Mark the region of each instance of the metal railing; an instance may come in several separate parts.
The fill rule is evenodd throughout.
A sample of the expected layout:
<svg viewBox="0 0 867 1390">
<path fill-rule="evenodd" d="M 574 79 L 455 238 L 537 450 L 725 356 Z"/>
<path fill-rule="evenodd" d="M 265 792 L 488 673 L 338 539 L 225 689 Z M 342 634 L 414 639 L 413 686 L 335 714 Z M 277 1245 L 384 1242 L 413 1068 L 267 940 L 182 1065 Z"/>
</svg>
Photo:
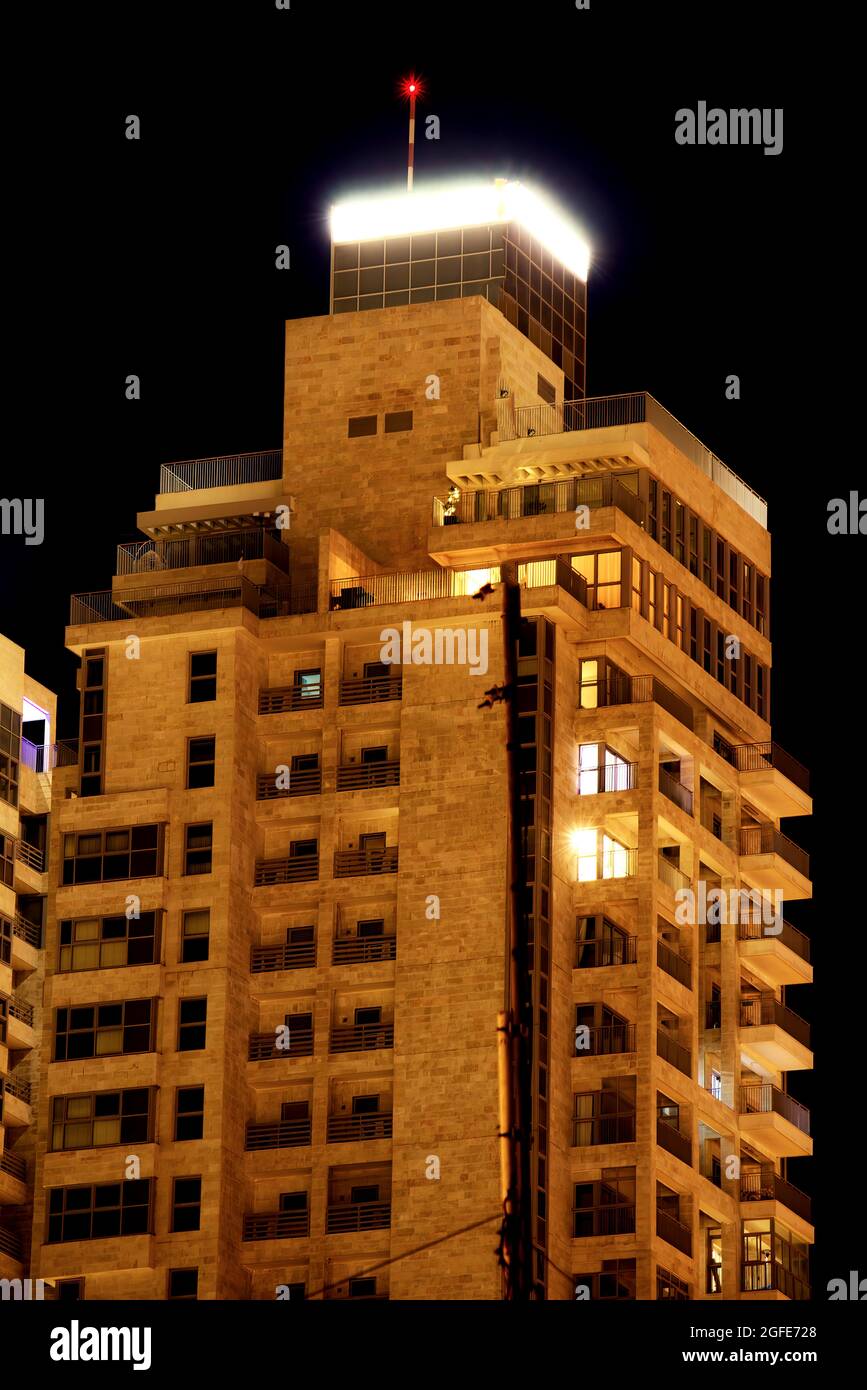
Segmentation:
<svg viewBox="0 0 867 1390">
<path fill-rule="evenodd" d="M 316 941 L 295 944 L 289 943 L 272 946 L 252 946 L 251 951 L 250 973 L 272 973 L 278 971 L 312 967 L 316 965 Z"/>
<path fill-rule="evenodd" d="M 634 1204 L 606 1204 L 601 1206 L 573 1208 L 573 1237 L 579 1238 L 632 1233 L 635 1231 L 635 1217 L 636 1209 Z"/>
<path fill-rule="evenodd" d="M 605 764 L 595 769 L 585 769 L 579 773 L 579 794 L 583 795 L 634 790 L 638 783 L 638 770 L 639 766 L 637 762 L 622 762 L 618 763 Z"/>
<path fill-rule="evenodd" d="M 78 745 L 77 740 L 62 741 L 48 745 L 37 745 L 22 737 L 20 762 L 38 773 L 45 773 L 59 766 L 78 765 Z"/>
<path fill-rule="evenodd" d="M 657 872 L 658 878 L 675 892 L 691 887 L 689 876 L 661 854 L 658 854 Z"/>
<path fill-rule="evenodd" d="M 21 913 L 16 913 L 12 926 L 13 934 L 39 950 L 42 946 L 42 927 L 29 921 Z"/>
<path fill-rule="evenodd" d="M 383 1139 L 391 1139 L 393 1131 L 393 1116 L 391 1112 L 368 1112 L 359 1114 L 331 1115 L 327 1116 L 327 1143 Z"/>
<path fill-rule="evenodd" d="M 402 699 L 402 675 L 340 679 L 339 698 L 340 706 L 374 703 Z"/>
<path fill-rule="evenodd" d="M 618 705 L 654 702 L 671 714 L 690 730 L 694 727 L 693 711 L 686 701 L 655 677 L 650 675 L 631 676 L 625 675 L 619 676 L 611 675 L 599 681 L 582 684 L 582 691 L 595 687 L 597 704 L 600 708 Z"/>
<path fill-rule="evenodd" d="M 32 1102 L 33 1089 L 31 1082 L 26 1080 L 18 1080 L 10 1076 L 3 1078 L 3 1085 L 6 1096 L 13 1096 L 29 1106 Z"/>
<path fill-rule="evenodd" d="M 396 959 L 396 934 L 373 937 L 359 937 L 355 936 L 334 938 L 332 949 L 332 965 L 363 963 L 392 960 Z"/>
<path fill-rule="evenodd" d="M 741 999 L 740 1004 L 740 1027 L 754 1027 L 770 1024 L 777 1025 L 807 1048 L 810 1047 L 810 1024 L 784 1005 L 770 992 L 753 999 Z"/>
<path fill-rule="evenodd" d="M 348 1025 L 334 1025 L 331 1030 L 329 1044 L 329 1053 L 340 1053 L 394 1048 L 394 1023 L 380 1022 Z"/>
<path fill-rule="evenodd" d="M 334 877 L 337 878 L 384 873 L 396 873 L 398 868 L 398 846 L 391 846 L 380 850 L 336 850 L 334 856 Z"/>
<path fill-rule="evenodd" d="M 257 774 L 256 785 L 256 800 L 264 800 L 319 794 L 322 788 L 322 772 L 320 768 L 302 770 L 279 774 L 277 772 Z M 277 786 L 278 775 L 283 782 L 288 776 L 288 786 Z"/>
<path fill-rule="evenodd" d="M 132 619 L 173 616 L 186 613 L 242 607 L 261 618 L 284 617 L 316 611 L 316 595 L 311 585 L 298 587 L 288 584 L 257 585 L 240 575 L 215 577 L 131 587 L 123 590 L 81 593 L 72 595 L 70 603 L 70 622 L 72 626 L 111 621 L 128 622 Z"/>
<path fill-rule="evenodd" d="M 775 827 L 771 822 L 756 825 L 741 827 L 739 831 L 738 853 L 745 856 L 772 853 L 777 854 L 808 879 L 810 870 L 809 855 Z"/>
<path fill-rule="evenodd" d="M 772 741 L 768 741 L 739 745 L 731 745 L 717 735 L 714 745 L 717 752 L 737 770 L 743 772 L 759 771 L 774 768 L 809 795 L 810 781 L 809 771 L 778 744 Z"/>
<path fill-rule="evenodd" d="M 242 1240 L 249 1241 L 288 1238 L 303 1238 L 309 1236 L 310 1215 L 309 1210 L 244 1214 Z"/>
<path fill-rule="evenodd" d="M 45 850 L 20 839 L 15 842 L 15 857 L 29 867 L 41 873 L 45 871 Z"/>
<path fill-rule="evenodd" d="M 289 569 L 289 548 L 266 528 L 245 528 L 213 534 L 203 534 L 122 544 L 117 545 L 116 572 L 117 576 L 218 564 L 236 563 L 242 560 L 265 559 L 286 573 Z"/>
<path fill-rule="evenodd" d="M 659 767 L 659 791 L 686 813 L 691 816 L 693 812 L 693 792 L 663 768 Z"/>
<path fill-rule="evenodd" d="M 738 940 L 766 939 L 774 939 L 786 946 L 801 958 L 808 962 L 810 961 L 810 941 L 806 936 L 783 919 L 781 923 L 774 924 L 782 927 L 781 931 L 768 931 L 765 924 L 757 922 L 738 922 Z"/>
<path fill-rule="evenodd" d="M 580 1147 L 631 1142 L 635 1142 L 635 1128 L 636 1118 L 634 1112 L 615 1115 L 598 1115 L 590 1117 L 572 1116 L 572 1147 Z"/>
<path fill-rule="evenodd" d="M 435 496 L 433 503 L 433 525 L 438 526 L 521 519 L 533 516 L 575 512 L 580 505 L 592 510 L 615 505 L 640 526 L 645 524 L 644 505 L 634 491 L 624 484 L 617 471 L 549 482 L 529 483 L 493 490 L 464 490 L 456 503 Z M 627 475 L 633 479 L 638 477 L 634 471 Z"/>
<path fill-rule="evenodd" d="M 295 1029 L 289 1025 L 288 1047 L 278 1047 L 278 1035 L 274 1032 L 249 1035 L 248 1061 L 256 1061 L 282 1059 L 313 1055 L 314 1033 L 312 1028 Z"/>
<path fill-rule="evenodd" d="M 656 1138 L 659 1145 L 688 1166 L 692 1166 L 692 1146 L 690 1137 L 685 1135 L 662 1114 L 658 1111 L 657 1115 Z"/>
<path fill-rule="evenodd" d="M 575 1055 L 581 1057 L 630 1053 L 636 1051 L 635 1024 L 623 1023 L 588 1028 L 587 1038 L 589 1047 L 578 1046 L 579 1041 L 584 1041 L 576 1036 L 576 1044 Z"/>
<path fill-rule="evenodd" d="M 330 609 L 350 609 L 372 605 L 383 605 L 421 601 L 453 595 L 456 589 L 454 571 L 438 568 L 431 570 L 389 573 L 365 576 L 357 576 L 331 581 Z"/>
<path fill-rule="evenodd" d="M 692 1234 L 690 1229 L 679 1220 L 657 1206 L 656 1215 L 656 1234 L 687 1256 L 692 1256 Z"/>
<path fill-rule="evenodd" d="M 807 1222 L 811 1222 L 811 1200 L 809 1196 L 791 1184 L 776 1172 L 772 1166 L 764 1165 L 758 1168 L 752 1169 L 741 1168 L 740 1201 L 758 1201 L 775 1200 L 781 1202 Z"/>
<path fill-rule="evenodd" d="M 320 680 L 318 688 L 306 686 L 277 687 L 259 691 L 258 714 L 282 713 L 310 708 L 317 709 L 323 707 L 324 685 Z"/>
<path fill-rule="evenodd" d="M 810 1135 L 810 1112 L 806 1107 L 771 1083 L 741 1084 L 740 1091 L 740 1109 L 742 1114 L 776 1114 L 798 1128 L 805 1134 Z"/>
<path fill-rule="evenodd" d="M 351 764 L 338 766 L 336 786 L 338 791 L 368 789 L 398 785 L 400 780 L 400 766 L 399 759 L 372 763 Z"/>
<path fill-rule="evenodd" d="M 254 452 L 187 460 L 162 465 L 160 475 L 160 493 L 181 492 L 199 489 L 240 485 L 265 481 L 279 481 L 282 477 L 282 449 L 269 451 Z"/>
<path fill-rule="evenodd" d="M 281 884 L 316 880 L 319 875 L 319 853 L 277 859 L 256 861 L 254 886 L 270 886 Z"/>
<path fill-rule="evenodd" d="M 510 402 L 498 402 L 498 432 L 501 440 L 557 434 L 574 430 L 594 430 L 647 422 L 658 430 L 696 466 L 763 527 L 767 529 L 767 503 L 717 457 L 694 435 L 648 393 L 641 392 L 533 406 L 512 408 Z"/>
<path fill-rule="evenodd" d="M 660 968 L 687 988 L 691 990 L 691 964 L 689 960 L 683 957 L 674 950 L 664 941 L 657 940 L 657 964 Z"/>
<path fill-rule="evenodd" d="M 253 1123 L 246 1125 L 245 1150 L 252 1151 L 309 1145 L 311 1141 L 312 1123 L 311 1117 L 288 1121 L 257 1124 Z"/>
<path fill-rule="evenodd" d="M 26 1163 L 24 1159 L 5 1149 L 0 1155 L 0 1171 L 5 1172 L 22 1183 L 26 1181 Z"/>
<path fill-rule="evenodd" d="M 594 940 L 584 940 L 576 937 L 576 948 L 574 965 L 576 969 L 604 967 L 614 965 L 635 964 L 637 960 L 637 936 L 613 936 Z"/>
<path fill-rule="evenodd" d="M 761 1259 L 757 1260 L 744 1260 L 742 1266 L 742 1292 L 757 1292 L 773 1290 L 781 1292 L 792 1301 L 809 1301 L 811 1292 L 809 1284 L 776 1261 Z"/>
<path fill-rule="evenodd" d="M 19 1236 L 15 1233 L 3 1227 L 0 1227 L 0 1253 L 4 1253 L 19 1263 L 23 1260 L 23 1251 L 22 1242 Z"/>
<path fill-rule="evenodd" d="M 663 1031 L 657 1029 L 657 1055 L 668 1062 L 688 1077 L 692 1077 L 692 1061 L 691 1050 L 683 1045 Z"/>
<path fill-rule="evenodd" d="M 10 1018 L 15 1018 L 27 1026 L 33 1027 L 34 1015 L 34 1006 L 30 1005 L 13 997 L 8 1001 L 8 1014 Z"/>
<path fill-rule="evenodd" d="M 355 1203 L 348 1202 L 328 1204 L 326 1220 L 326 1233 L 354 1232 L 390 1227 L 391 1207 L 390 1201 Z"/>
</svg>

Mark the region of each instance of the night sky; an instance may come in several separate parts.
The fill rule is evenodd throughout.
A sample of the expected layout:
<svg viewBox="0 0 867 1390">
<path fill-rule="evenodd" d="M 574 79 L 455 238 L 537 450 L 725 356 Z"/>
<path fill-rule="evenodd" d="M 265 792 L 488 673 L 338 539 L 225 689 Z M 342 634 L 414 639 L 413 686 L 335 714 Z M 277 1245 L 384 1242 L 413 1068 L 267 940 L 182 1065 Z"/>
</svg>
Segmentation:
<svg viewBox="0 0 867 1390">
<path fill-rule="evenodd" d="M 90 59 L 71 65 L 53 100 L 26 99 L 20 113 L 30 137 L 11 154 L 12 184 L 37 176 L 18 200 L 6 284 L 27 290 L 28 313 L 14 342 L 7 385 L 25 442 L 4 460 L 2 495 L 45 497 L 46 531 L 42 547 L 1 536 L 2 632 L 27 648 L 29 673 L 61 693 L 59 737 L 77 735 L 76 661 L 62 646 L 70 592 L 110 587 L 116 543 L 136 539 L 135 513 L 152 507 L 162 461 L 281 446 L 283 320 L 328 312 L 328 205 L 345 194 L 405 182 L 406 108 L 397 95 L 398 80 L 413 69 L 427 80 L 429 94 L 420 107 L 415 177 L 507 176 L 538 184 L 581 224 L 593 248 L 588 297 L 588 395 L 648 390 L 767 500 L 774 547 L 772 601 L 774 738 L 812 770 L 818 824 L 785 821 L 782 828 L 814 854 L 814 904 L 787 905 L 786 918 L 812 936 L 819 987 L 791 995 L 791 1006 L 815 1020 L 816 1073 L 790 1076 L 792 1092 L 813 1108 L 818 1158 L 789 1168 L 792 1182 L 812 1192 L 819 1237 L 813 1278 L 820 1298 L 827 1280 L 857 1266 L 856 1212 L 838 1210 L 840 1164 L 850 1162 L 853 1112 L 844 1048 L 863 1017 L 854 951 L 863 954 L 863 921 L 846 873 L 855 845 L 836 843 L 865 753 L 828 737 L 856 697 L 829 654 L 850 649 L 863 537 L 827 535 L 827 502 L 861 483 L 856 424 L 830 410 L 833 341 L 821 325 L 829 280 L 847 254 L 847 226 L 828 227 L 831 171 L 803 82 L 786 76 L 788 5 L 746 7 L 603 3 L 579 12 L 569 0 L 523 6 L 337 5 L 295 0 L 286 13 L 260 0 L 245 4 L 112 7 L 99 59 L 84 26 L 78 36 Z M 712 107 L 784 107 L 784 149 L 774 157 L 755 147 L 681 147 L 674 140 L 675 112 L 704 100 Z M 125 116 L 141 117 L 142 140 L 125 140 Z M 441 140 L 424 140 L 424 116 L 440 117 Z M 142 400 L 123 397 L 130 372 L 141 376 Z M 292 270 L 275 269 L 275 247 L 289 245 Z M 741 400 L 725 399 L 726 376 L 740 376 Z M 834 576 L 820 600 L 816 571 Z"/>
</svg>

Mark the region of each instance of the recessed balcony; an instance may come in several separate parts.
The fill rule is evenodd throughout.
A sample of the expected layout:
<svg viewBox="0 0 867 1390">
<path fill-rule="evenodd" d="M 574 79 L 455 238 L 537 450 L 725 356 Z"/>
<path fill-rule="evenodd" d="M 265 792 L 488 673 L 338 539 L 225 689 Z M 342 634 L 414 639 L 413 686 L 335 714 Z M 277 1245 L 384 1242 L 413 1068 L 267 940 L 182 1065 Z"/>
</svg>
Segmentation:
<svg viewBox="0 0 867 1390">
<path fill-rule="evenodd" d="M 400 760 L 384 760 L 379 762 L 349 764 L 338 766 L 336 786 L 338 792 L 345 791 L 366 790 L 378 788 L 397 786 L 400 780 Z"/>
<path fill-rule="evenodd" d="M 393 1131 L 393 1117 L 392 1112 L 367 1111 L 362 1113 L 342 1114 L 332 1114 L 327 1117 L 327 1134 L 326 1138 L 328 1143 L 357 1142 L 371 1140 L 391 1139 Z"/>
<path fill-rule="evenodd" d="M 293 943 L 289 942 L 270 946 L 252 946 L 251 951 L 251 960 L 250 969 L 252 974 L 273 973 L 289 970 L 311 968 L 316 965 L 316 939 L 309 941 Z"/>
<path fill-rule="evenodd" d="M 313 1055 L 314 1041 L 314 1030 L 310 1028 L 297 1028 L 291 1027 L 287 1041 L 289 1046 L 280 1046 L 283 1035 L 276 1032 L 251 1034 L 249 1038 L 248 1060 L 254 1062 L 276 1060 L 286 1060 Z"/>
<path fill-rule="evenodd" d="M 609 671 L 602 680 L 581 682 L 578 710 L 587 710 L 653 702 L 669 713 L 692 732 L 694 725 L 694 716 L 691 707 L 669 687 L 652 675 L 630 676 L 622 672 Z"/>
<path fill-rule="evenodd" d="M 807 899 L 811 894 L 809 855 L 772 824 L 768 822 L 740 827 L 738 834 L 738 849 L 742 871 L 752 886 L 772 892 L 780 890 L 785 900 Z"/>
<path fill-rule="evenodd" d="M 312 1119 L 308 1117 L 299 1119 L 270 1123 L 251 1123 L 246 1126 L 245 1151 L 253 1151 L 308 1146 L 311 1141 Z"/>
<path fill-rule="evenodd" d="M 376 606 L 388 606 L 446 598 L 458 600 L 473 598 L 485 585 L 499 585 L 501 581 L 500 566 L 495 565 L 469 570 L 442 568 L 421 571 L 388 573 L 352 577 L 331 581 L 330 610 L 346 610 Z M 592 609 L 598 607 L 592 588 L 570 562 L 560 557 L 551 557 L 537 561 L 516 563 L 519 586 L 529 591 L 557 586 L 563 589 L 585 607 Z"/>
<path fill-rule="evenodd" d="M 310 1231 L 310 1215 L 307 1209 L 262 1213 L 246 1213 L 243 1218 L 242 1240 L 245 1242 L 284 1239 L 297 1239 L 309 1237 Z"/>
<path fill-rule="evenodd" d="M 391 1201 L 372 1201 L 370 1202 L 336 1202 L 329 1204 L 327 1209 L 326 1232 L 332 1234 L 389 1228 L 391 1224 Z"/>
<path fill-rule="evenodd" d="M 263 887 L 300 882 L 316 881 L 319 875 L 319 853 L 313 854 L 292 856 L 276 859 L 256 861 L 254 887 Z"/>
<path fill-rule="evenodd" d="M 691 1049 L 682 1044 L 668 1032 L 657 1029 L 657 1056 L 671 1065 L 688 1077 L 692 1077 L 692 1058 Z"/>
<path fill-rule="evenodd" d="M 741 1171 L 740 1184 L 740 1199 L 742 1203 L 780 1202 L 807 1223 L 811 1222 L 811 1200 L 809 1196 L 791 1184 L 775 1171 L 773 1165 L 763 1165 L 750 1168 L 743 1167 Z M 753 1209 L 742 1214 L 752 1216 L 758 1215 Z"/>
<path fill-rule="evenodd" d="M 788 1071 L 812 1068 L 812 1053 L 810 1049 L 810 1028 L 808 1023 L 780 1002 L 773 993 L 767 992 L 754 997 L 741 999 L 739 1013 L 739 1036 L 742 1052 L 766 1070 Z"/>
<path fill-rule="evenodd" d="M 690 1229 L 676 1217 L 665 1210 L 658 1207 L 656 1211 L 656 1234 L 685 1255 L 691 1258 L 692 1252 L 692 1234 Z"/>
<path fill-rule="evenodd" d="M 394 1025 L 383 1021 L 333 1026 L 330 1033 L 329 1052 L 334 1054 L 385 1049 L 391 1049 L 394 1045 Z"/>
<path fill-rule="evenodd" d="M 739 1125 L 743 1135 L 777 1158 L 808 1156 L 812 1154 L 813 1146 L 810 1134 L 810 1112 L 806 1107 L 771 1083 L 745 1082 L 740 1086 L 739 1105 Z"/>
<path fill-rule="evenodd" d="M 398 868 L 398 846 L 388 846 L 380 849 L 337 850 L 334 855 L 334 878 L 341 878 L 392 873 L 396 873 Z"/>
<path fill-rule="evenodd" d="M 277 687 L 259 690 L 258 714 L 268 714 L 293 712 L 304 709 L 319 709 L 323 708 L 324 692 L 324 683 L 321 679 L 311 684 L 301 683 L 286 687 Z"/>
<path fill-rule="evenodd" d="M 338 703 L 342 706 L 347 706 L 394 701 L 402 699 L 403 675 L 397 674 L 386 676 L 345 678 L 340 680 Z"/>
<path fill-rule="evenodd" d="M 658 1145 L 688 1166 L 692 1166 L 692 1145 L 690 1136 L 681 1132 L 677 1124 L 672 1122 L 671 1114 L 672 1106 L 658 1107 L 657 1115 L 656 1138 Z"/>
<path fill-rule="evenodd" d="M 322 772 L 320 768 L 297 770 L 290 770 L 280 775 L 276 771 L 258 774 L 256 781 L 256 797 L 257 801 L 306 796 L 322 793 Z"/>
<path fill-rule="evenodd" d="M 375 935 L 350 935 L 334 937 L 332 948 L 332 965 L 349 965 L 396 960 L 396 934 L 382 932 Z"/>
<path fill-rule="evenodd" d="M 661 767 L 658 771 L 658 785 L 660 793 L 677 806 L 688 816 L 693 816 L 693 791 Z"/>
<path fill-rule="evenodd" d="M 116 575 L 121 576 L 158 573 L 166 570 L 183 569 L 222 564 L 230 565 L 249 560 L 265 560 L 285 573 L 289 573 L 289 547 L 282 543 L 277 532 L 263 528 L 238 528 L 209 533 L 198 530 L 192 534 L 117 545 Z"/>
</svg>

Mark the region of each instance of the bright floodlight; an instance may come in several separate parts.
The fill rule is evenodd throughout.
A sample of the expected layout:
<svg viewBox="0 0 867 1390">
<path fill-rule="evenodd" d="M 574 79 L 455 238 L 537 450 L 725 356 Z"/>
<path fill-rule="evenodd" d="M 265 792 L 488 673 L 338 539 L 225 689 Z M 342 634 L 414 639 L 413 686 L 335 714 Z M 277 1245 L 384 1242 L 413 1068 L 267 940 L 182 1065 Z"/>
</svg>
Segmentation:
<svg viewBox="0 0 867 1390">
<path fill-rule="evenodd" d="M 331 210 L 331 233 L 334 244 L 371 240 L 494 223 L 517 222 L 583 282 L 588 278 L 590 246 L 550 202 L 521 183 L 500 180 L 493 183 L 473 183 L 438 186 L 410 193 L 358 197 L 333 206 Z"/>
</svg>

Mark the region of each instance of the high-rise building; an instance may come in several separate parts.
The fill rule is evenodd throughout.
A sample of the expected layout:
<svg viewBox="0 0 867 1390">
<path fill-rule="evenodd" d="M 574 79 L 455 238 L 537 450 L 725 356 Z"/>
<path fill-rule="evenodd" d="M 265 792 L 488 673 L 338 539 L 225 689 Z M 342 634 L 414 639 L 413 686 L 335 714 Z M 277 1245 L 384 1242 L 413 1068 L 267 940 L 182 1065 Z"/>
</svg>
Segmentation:
<svg viewBox="0 0 867 1390">
<path fill-rule="evenodd" d="M 525 923 L 533 989 L 531 1194 L 536 1292 L 552 1299 L 804 1298 L 807 1292 L 810 1202 L 789 1180 L 786 1163 L 810 1152 L 809 1115 L 788 1092 L 787 1073 L 810 1066 L 809 1031 L 785 995 L 811 977 L 807 940 L 767 905 L 810 896 L 807 856 L 780 831 L 780 819 L 810 812 L 806 773 L 771 739 L 770 546 L 764 502 L 649 395 L 583 400 L 583 371 L 558 365 L 553 346 L 507 316 L 474 287 L 506 273 L 509 243 L 558 290 L 553 244 L 506 217 L 489 223 L 455 210 L 451 226 L 346 224 L 335 230 L 333 314 L 287 323 L 283 450 L 165 465 L 153 509 L 138 516 L 142 542 L 120 546 L 111 590 L 74 596 L 66 645 L 82 659 L 79 765 L 56 769 L 51 862 L 56 908 L 47 939 L 34 1268 L 68 1297 L 497 1299 L 500 1295 L 497 1016 L 505 996 L 509 883 L 506 707 L 483 696 L 506 677 L 501 565 L 515 564 L 522 597 L 518 682 Z M 461 294 L 436 295 L 441 262 L 461 255 L 460 276 Z M 390 259 L 393 229 L 410 240 L 404 260 Z M 410 283 L 388 289 L 387 269 L 400 264 Z M 367 308 L 365 295 L 410 295 Z M 467 236 L 487 226 L 487 250 Z"/>
<path fill-rule="evenodd" d="M 37 1296 L 26 1282 L 31 1276 L 30 1261 L 35 1147 L 34 1112 L 38 1093 L 36 1048 L 42 1020 L 43 939 L 47 916 L 47 857 L 52 771 L 58 757 L 72 756 L 72 750 L 53 741 L 57 698 L 25 673 L 25 651 L 0 635 L 0 1280 L 5 1280 L 3 1298 Z"/>
</svg>

